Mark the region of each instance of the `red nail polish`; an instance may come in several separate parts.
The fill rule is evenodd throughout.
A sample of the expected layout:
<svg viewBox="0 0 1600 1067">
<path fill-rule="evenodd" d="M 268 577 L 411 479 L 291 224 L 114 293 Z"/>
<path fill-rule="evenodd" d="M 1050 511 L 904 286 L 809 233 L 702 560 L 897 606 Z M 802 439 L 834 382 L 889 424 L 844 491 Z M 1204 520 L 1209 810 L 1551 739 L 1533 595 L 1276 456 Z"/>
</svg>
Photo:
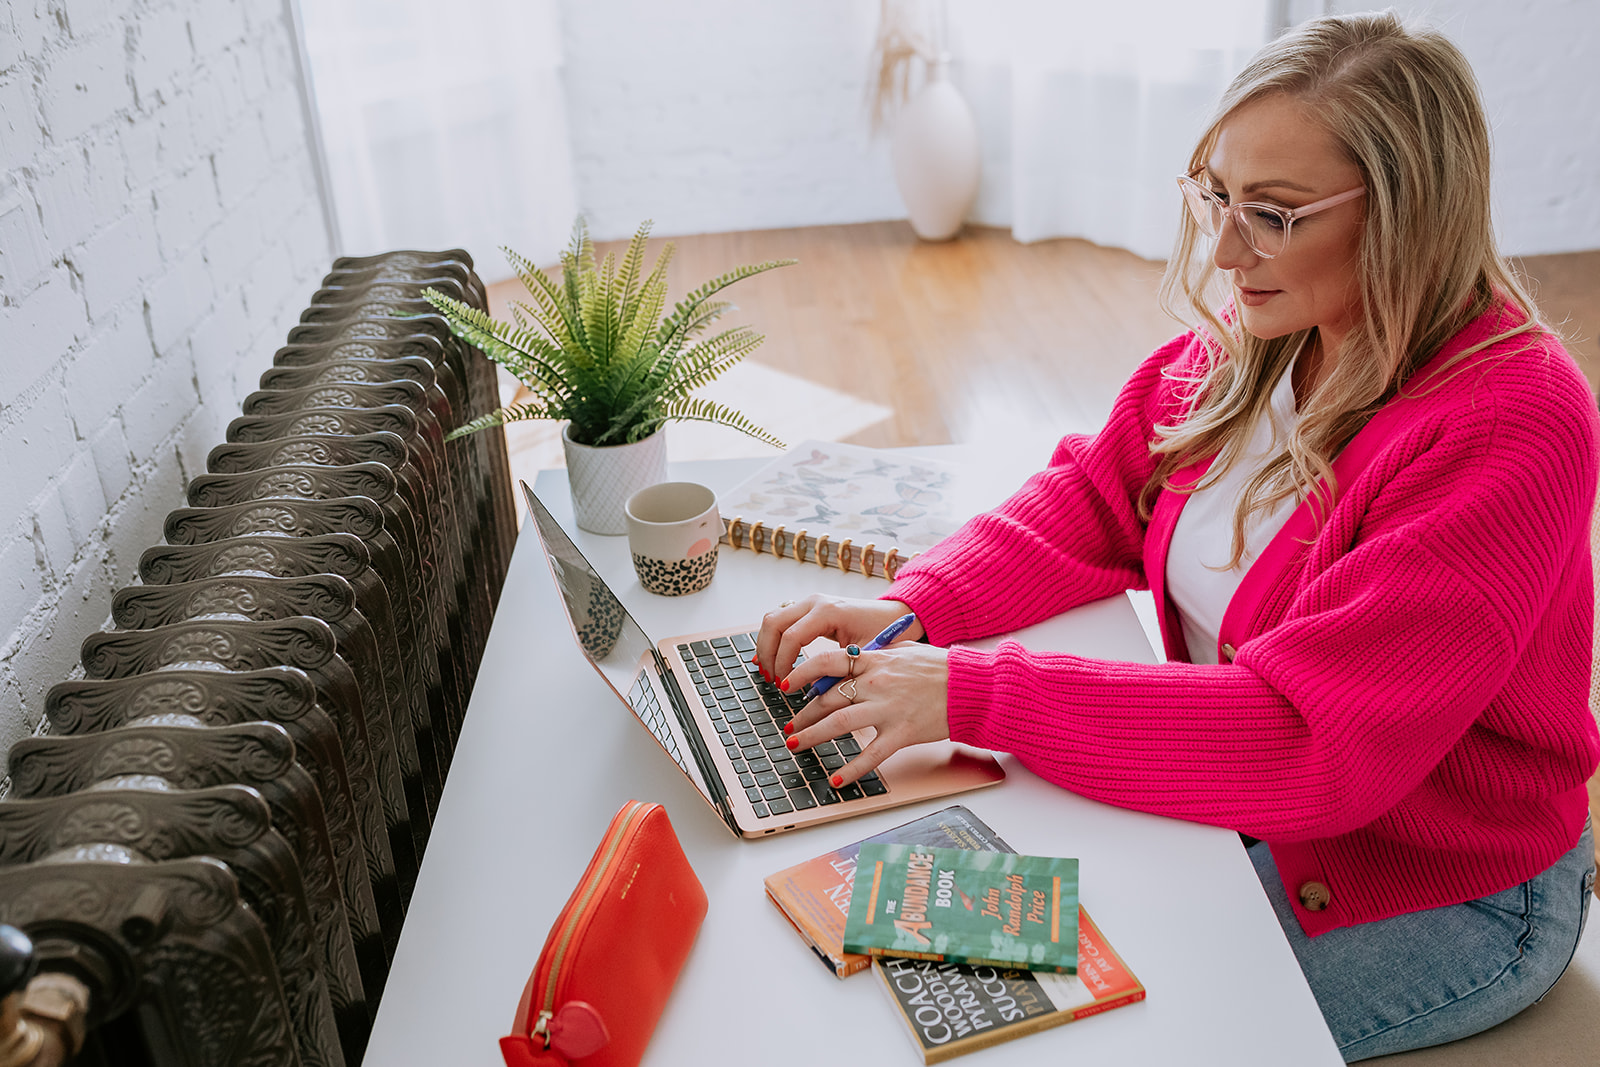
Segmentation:
<svg viewBox="0 0 1600 1067">
<path fill-rule="evenodd" d="M 787 692 L 790 687 L 788 680 L 784 679 L 779 684 L 780 690 Z"/>
<path fill-rule="evenodd" d="M 792 722 L 788 723 L 785 723 L 783 727 L 783 733 L 786 735 L 792 734 L 794 729 Z"/>
<path fill-rule="evenodd" d="M 796 737 L 791 736 L 785 741 L 786 748 L 790 751 L 795 751 L 799 748 L 799 743 Z"/>
<path fill-rule="evenodd" d="M 842 775 L 835 774 L 830 780 L 832 785 L 836 788 L 842 787 L 843 782 Z"/>
</svg>

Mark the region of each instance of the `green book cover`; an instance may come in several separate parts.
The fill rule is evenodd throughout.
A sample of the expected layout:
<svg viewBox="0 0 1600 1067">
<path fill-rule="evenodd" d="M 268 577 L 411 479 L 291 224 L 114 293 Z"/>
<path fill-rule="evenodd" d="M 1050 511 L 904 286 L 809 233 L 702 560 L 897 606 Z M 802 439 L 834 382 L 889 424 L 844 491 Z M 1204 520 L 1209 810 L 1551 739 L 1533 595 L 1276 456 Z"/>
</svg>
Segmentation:
<svg viewBox="0 0 1600 1067">
<path fill-rule="evenodd" d="M 916 844 L 866 843 L 861 846 L 843 943 L 846 952 L 1076 973 L 1078 958 L 1078 860 L 942 848 Z"/>
</svg>

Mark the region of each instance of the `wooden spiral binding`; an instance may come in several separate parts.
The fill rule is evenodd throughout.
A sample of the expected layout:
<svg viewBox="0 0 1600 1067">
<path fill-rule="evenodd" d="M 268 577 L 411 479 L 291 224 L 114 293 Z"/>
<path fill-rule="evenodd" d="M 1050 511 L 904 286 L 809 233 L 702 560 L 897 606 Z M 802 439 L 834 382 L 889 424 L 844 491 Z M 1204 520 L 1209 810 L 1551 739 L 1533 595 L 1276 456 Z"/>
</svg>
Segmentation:
<svg viewBox="0 0 1600 1067">
<path fill-rule="evenodd" d="M 902 556 L 898 548 L 892 547 L 880 553 L 873 541 L 858 549 L 848 537 L 834 543 L 830 534 L 824 533 L 814 538 L 804 529 L 790 533 L 782 523 L 768 530 L 762 520 L 748 521 L 736 515 L 726 524 L 725 541 L 734 549 L 748 548 L 759 554 L 770 554 L 777 558 L 792 558 L 798 562 L 814 561 L 820 566 L 837 568 L 845 572 L 857 571 L 868 577 L 882 576 L 892 581 L 901 567 L 916 556 Z"/>
</svg>

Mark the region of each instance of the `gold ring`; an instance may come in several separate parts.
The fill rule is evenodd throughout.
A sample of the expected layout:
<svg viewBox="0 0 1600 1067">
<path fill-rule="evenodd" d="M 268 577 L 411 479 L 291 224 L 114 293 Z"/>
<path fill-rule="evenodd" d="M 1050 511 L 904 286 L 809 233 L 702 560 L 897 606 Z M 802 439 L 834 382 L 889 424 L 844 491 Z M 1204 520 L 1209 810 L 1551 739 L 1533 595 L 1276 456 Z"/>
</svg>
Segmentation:
<svg viewBox="0 0 1600 1067">
<path fill-rule="evenodd" d="M 856 689 L 856 681 L 852 676 L 838 686 L 838 690 L 842 693 L 847 696 L 851 704 L 856 703 L 859 698 Z"/>
<path fill-rule="evenodd" d="M 848 658 L 848 666 L 847 677 L 854 678 L 857 662 L 861 654 L 861 649 L 856 644 L 850 643 L 843 649 Z"/>
<path fill-rule="evenodd" d="M 779 606 L 780 610 L 791 606 L 796 602 L 793 600 L 786 600 L 781 602 Z"/>
</svg>

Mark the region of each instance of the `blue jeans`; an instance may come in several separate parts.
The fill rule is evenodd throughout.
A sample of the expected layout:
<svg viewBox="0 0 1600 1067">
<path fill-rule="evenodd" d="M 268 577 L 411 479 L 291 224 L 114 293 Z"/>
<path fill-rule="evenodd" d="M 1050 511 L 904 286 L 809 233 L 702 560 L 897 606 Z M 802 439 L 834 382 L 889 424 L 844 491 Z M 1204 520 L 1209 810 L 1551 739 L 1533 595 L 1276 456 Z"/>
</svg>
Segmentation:
<svg viewBox="0 0 1600 1067">
<path fill-rule="evenodd" d="M 1346 1063 L 1453 1041 L 1495 1026 L 1542 998 L 1565 970 L 1575 951 L 1587 915 L 1596 874 L 1592 828 L 1587 821 L 1579 843 L 1544 872 L 1519 885 L 1479 899 L 1329 931 L 1316 938 L 1306 937 L 1294 915 L 1267 845 L 1255 844 L 1248 853 Z"/>
</svg>

